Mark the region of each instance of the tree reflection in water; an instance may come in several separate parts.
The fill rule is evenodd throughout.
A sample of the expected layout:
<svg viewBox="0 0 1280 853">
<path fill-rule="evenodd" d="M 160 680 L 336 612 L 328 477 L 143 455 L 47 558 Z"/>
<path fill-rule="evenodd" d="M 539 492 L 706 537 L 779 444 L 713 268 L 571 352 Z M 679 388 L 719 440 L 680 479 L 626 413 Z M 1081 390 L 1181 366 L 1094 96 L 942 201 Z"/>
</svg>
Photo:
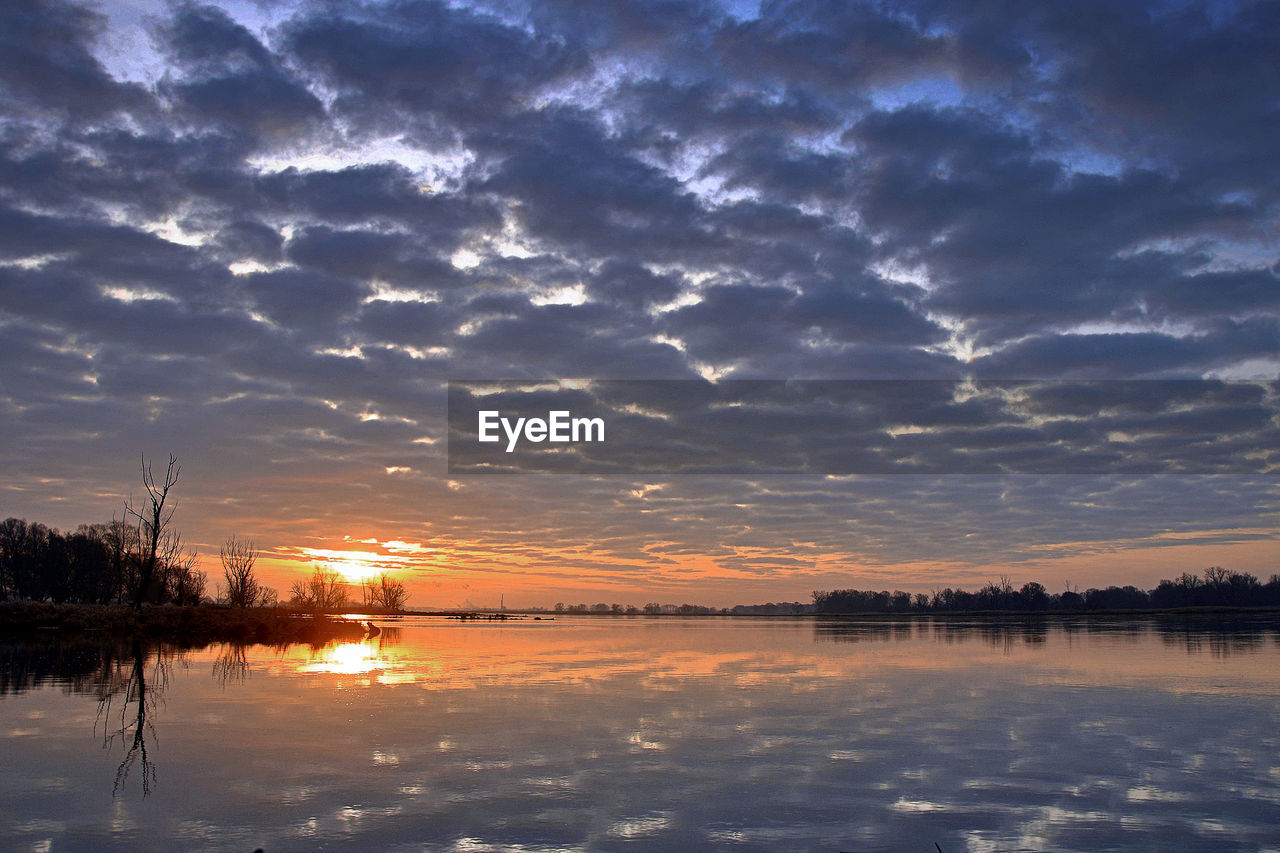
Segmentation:
<svg viewBox="0 0 1280 853">
<path fill-rule="evenodd" d="M 93 736 L 101 737 L 103 749 L 110 752 L 118 748 L 124 751 L 113 783 L 113 796 L 119 796 L 131 776 L 139 778 L 143 795 L 149 796 L 157 783 L 157 770 L 152 756 L 157 739 L 155 722 L 175 665 L 189 666 L 189 650 L 149 642 L 142 638 L 113 642 L 59 638 L 46 641 L 9 641 L 0 643 L 0 696 L 21 694 L 54 683 L 70 693 L 91 695 L 98 701 Z M 313 649 L 313 660 L 328 661 L 330 669 L 353 664 L 342 656 L 358 649 L 358 668 L 366 669 L 382 666 L 382 651 L 401 642 L 400 628 L 386 626 L 376 640 L 356 644 L 330 643 Z M 251 646 L 247 644 L 224 644 L 213 661 L 212 676 L 224 687 L 243 684 L 251 675 Z"/>
<path fill-rule="evenodd" d="M 226 644 L 214 661 L 212 670 L 213 676 L 225 688 L 231 684 L 241 684 L 246 681 L 250 673 L 245 644 Z"/>
<path fill-rule="evenodd" d="M 118 768 L 113 787 L 113 796 L 118 794 L 135 765 L 141 766 L 141 785 L 144 796 L 149 795 L 156 780 L 156 769 L 148 754 L 148 737 L 155 740 L 154 713 L 163 700 L 163 691 L 167 689 L 172 663 L 185 661 L 182 655 L 159 647 L 149 650 L 139 638 L 131 642 L 131 660 L 105 657 L 101 680 L 98 687 L 98 710 L 94 729 L 96 735 L 101 725 L 104 749 L 111 751 L 118 743 L 124 750 L 124 756 Z"/>
<path fill-rule="evenodd" d="M 1154 614 L 1010 614 L 941 617 L 926 615 L 887 619 L 854 615 L 817 618 L 813 623 L 814 641 L 844 643 L 887 642 L 929 638 L 943 644 L 982 642 L 1007 654 L 1020 646 L 1044 646 L 1051 632 L 1074 638 L 1082 634 L 1109 636 L 1135 642 L 1149 636 L 1158 636 L 1166 646 L 1183 646 L 1188 654 L 1199 654 L 1206 649 L 1219 659 L 1257 651 L 1270 641 L 1280 646 L 1280 616 L 1273 611 L 1204 611 L 1186 611 Z"/>
</svg>

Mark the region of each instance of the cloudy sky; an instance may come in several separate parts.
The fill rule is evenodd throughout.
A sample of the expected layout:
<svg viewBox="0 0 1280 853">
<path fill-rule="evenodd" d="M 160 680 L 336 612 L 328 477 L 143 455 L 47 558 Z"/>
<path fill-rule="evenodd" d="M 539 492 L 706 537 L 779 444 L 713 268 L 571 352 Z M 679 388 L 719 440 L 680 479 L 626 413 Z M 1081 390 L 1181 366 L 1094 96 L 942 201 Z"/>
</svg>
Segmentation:
<svg viewBox="0 0 1280 853">
<path fill-rule="evenodd" d="M 208 559 L 231 533 L 257 541 L 268 581 L 282 588 L 314 562 L 390 569 L 409 584 L 416 605 L 685 601 L 713 604 L 806 599 L 810 590 L 849 586 L 919 590 L 1009 576 L 1050 586 L 1139 583 L 1217 564 L 1266 576 L 1279 569 L 1276 396 L 1280 359 L 1280 6 L 1259 3 L 763 2 L 220 3 L 13 1 L 0 12 L 0 512 L 64 527 L 110 518 L 139 486 L 141 458 L 181 458 L 175 523 Z M 847 380 L 1020 379 L 1057 396 L 1049 421 L 1083 423 L 1113 442 L 1143 440 L 1262 461 L 1248 466 L 1044 469 L 891 473 L 800 465 L 784 472 L 663 475 L 663 471 L 449 474 L 445 385 L 450 380 Z M 1011 425 L 1007 407 L 947 438 L 989 448 L 1048 422 L 1024 406 Z M 858 427 L 922 440 L 934 427 L 900 416 Z M 1168 398 L 1169 380 L 1231 380 L 1188 402 Z M 1107 398 L 1118 387 L 1153 398 L 1147 407 Z M 827 448 L 850 438 L 819 418 Z M 754 439 L 745 427 L 722 441 L 740 451 Z M 952 415 L 973 409 L 969 393 L 948 403 Z"/>
</svg>

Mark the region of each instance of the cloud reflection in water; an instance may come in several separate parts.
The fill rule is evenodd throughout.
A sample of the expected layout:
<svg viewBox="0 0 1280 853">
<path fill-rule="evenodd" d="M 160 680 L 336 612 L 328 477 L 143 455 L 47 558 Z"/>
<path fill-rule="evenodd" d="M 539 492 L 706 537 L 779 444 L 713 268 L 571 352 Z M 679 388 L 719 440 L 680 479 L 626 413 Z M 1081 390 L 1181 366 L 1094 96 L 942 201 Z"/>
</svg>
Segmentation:
<svg viewBox="0 0 1280 853">
<path fill-rule="evenodd" d="M 100 772 L 86 759 L 73 763 L 63 790 L 28 791 L 0 812 L 0 829 L 23 842 L 63 836 L 67 829 L 35 830 L 74 803 L 89 835 L 124 843 L 174 837 L 204 826 L 221 844 L 286 848 L 377 843 L 383 850 L 1147 849 L 1177 844 L 1183 850 L 1255 849 L 1273 840 L 1280 824 L 1280 670 L 1275 629 L 1253 631 L 1260 641 L 1195 643 L 1153 623 L 1098 627 L 561 618 L 553 623 L 466 624 L 405 620 L 400 641 L 246 650 L 248 677 L 226 684 L 191 674 L 214 667 L 222 651 L 193 653 L 187 673 L 173 679 L 157 719 L 163 782 L 144 806 L 127 800 L 129 824 L 110 828 L 111 815 L 94 811 Z M 38 735 L 4 739 L 19 765 L 64 746 L 45 718 L 25 718 Z M 65 710 L 46 690 L 6 699 L 2 709 L 19 717 L 15 698 Z M 186 722 L 216 708 L 222 723 L 197 727 Z"/>
</svg>

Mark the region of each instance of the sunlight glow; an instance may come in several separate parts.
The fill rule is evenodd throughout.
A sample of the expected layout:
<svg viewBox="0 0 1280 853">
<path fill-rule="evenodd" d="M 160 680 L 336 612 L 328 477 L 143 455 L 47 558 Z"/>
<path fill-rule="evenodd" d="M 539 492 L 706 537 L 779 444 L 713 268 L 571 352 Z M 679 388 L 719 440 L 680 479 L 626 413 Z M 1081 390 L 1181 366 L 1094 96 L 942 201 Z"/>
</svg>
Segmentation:
<svg viewBox="0 0 1280 853">
<path fill-rule="evenodd" d="M 383 571 L 387 563 L 401 563 L 404 559 L 372 552 L 344 551 L 310 548 L 302 548 L 303 552 L 328 568 L 339 572 L 348 583 L 359 584 Z"/>
<path fill-rule="evenodd" d="M 453 266 L 460 270 L 470 270 L 480 265 L 482 259 L 478 253 L 466 248 L 462 248 L 455 252 L 452 256 L 450 260 Z"/>
<path fill-rule="evenodd" d="M 329 172 L 394 163 L 420 178 L 419 191 L 425 193 L 437 192 L 459 179 L 475 157 L 465 150 L 429 151 L 397 135 L 379 138 L 352 140 L 344 144 L 325 144 L 306 150 L 294 150 L 249 158 L 249 165 L 264 173 L 273 174 L 292 169 L 298 172 Z"/>
<path fill-rule="evenodd" d="M 583 304 L 587 301 L 587 296 L 583 285 L 577 285 L 561 287 L 530 297 L 530 303 L 538 306 L 555 305 L 566 305 L 575 306 Z"/>
<path fill-rule="evenodd" d="M 321 656 L 301 666 L 299 671 L 313 673 L 331 673 L 353 675 L 367 673 L 381 668 L 383 662 L 378 656 L 377 651 L 372 645 L 365 643 L 341 643 L 323 650 Z"/>
<path fill-rule="evenodd" d="M 177 299 L 171 295 L 149 288 L 134 288 L 115 286 L 105 286 L 100 288 L 100 292 L 107 297 L 126 304 L 143 301 L 161 301 L 177 303 Z"/>
</svg>

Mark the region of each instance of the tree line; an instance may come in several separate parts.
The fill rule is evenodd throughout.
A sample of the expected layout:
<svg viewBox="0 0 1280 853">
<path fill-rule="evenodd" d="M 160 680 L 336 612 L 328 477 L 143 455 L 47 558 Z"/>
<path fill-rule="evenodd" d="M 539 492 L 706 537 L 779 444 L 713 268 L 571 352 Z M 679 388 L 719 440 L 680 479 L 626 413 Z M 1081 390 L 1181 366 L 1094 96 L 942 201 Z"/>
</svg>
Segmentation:
<svg viewBox="0 0 1280 853">
<path fill-rule="evenodd" d="M 630 605 L 598 603 L 593 605 L 581 604 L 567 604 L 558 601 L 554 606 L 554 611 L 558 613 L 587 613 L 625 615 L 695 615 L 716 614 L 724 611 L 711 607 L 686 603 L 680 605 L 652 602 L 640 607 Z"/>
<path fill-rule="evenodd" d="M 159 540 L 154 559 L 136 527 L 116 518 L 107 523 L 83 524 L 68 534 L 40 523 L 11 517 L 0 522 L 0 600 L 52 601 L 58 603 L 127 604 L 155 603 L 196 604 L 207 598 L 208 582 L 206 573 L 195 566 L 199 555 L 185 547 L 176 534 Z"/>
<path fill-rule="evenodd" d="M 847 589 L 812 592 L 812 602 L 783 602 L 716 608 L 702 606 L 649 603 L 643 606 L 598 603 L 594 605 L 556 603 L 555 612 L 624 615 L 781 615 L 995 611 L 1024 612 L 1134 610 L 1197 607 L 1280 607 L 1280 575 L 1273 575 L 1263 584 L 1255 575 L 1214 566 L 1199 574 L 1183 573 L 1178 578 L 1161 580 L 1156 587 L 1147 591 L 1132 585 L 1090 588 L 1082 592 L 1068 583 L 1062 593 L 1050 593 L 1041 582 L 1028 582 L 1018 588 L 1005 576 L 974 591 L 948 587 L 925 593 Z"/>
<path fill-rule="evenodd" d="M 1087 589 L 1083 593 L 1069 585 L 1062 593 L 1051 593 L 1040 583 L 1030 581 L 1017 588 L 1005 577 L 972 591 L 947 587 L 928 593 L 914 593 L 848 589 L 814 592 L 810 612 L 831 614 L 981 611 L 1043 612 L 1050 611 L 1087 611 L 1182 608 L 1187 607 L 1237 607 L 1280 606 L 1280 575 L 1273 574 L 1264 584 L 1256 576 L 1215 566 L 1205 569 L 1201 575 L 1185 573 L 1174 579 L 1163 579 L 1154 589 L 1146 590 L 1130 585 Z"/>
<path fill-rule="evenodd" d="M 181 474 L 176 457 L 170 456 L 163 476 L 155 476 L 145 458 L 141 469 L 145 495 L 139 502 L 125 501 L 123 516 L 104 523 L 82 524 L 67 534 L 38 522 L 12 517 L 0 521 L 0 600 L 49 601 L 56 603 L 155 605 L 163 604 L 188 605 L 217 602 L 236 608 L 278 605 L 278 591 L 260 582 L 255 569 L 259 553 L 252 541 L 232 536 L 220 547 L 219 558 L 223 576 L 216 600 L 210 593 L 208 576 L 199 566 L 199 553 L 186 545 L 172 523 L 174 509 L 171 494 Z M 295 582 L 290 590 L 292 606 L 313 611 L 330 611 L 345 608 L 350 594 L 337 571 L 316 566 L 310 579 Z M 404 585 L 384 574 L 365 580 L 361 595 L 368 606 L 389 611 L 403 610 L 408 598 Z"/>
<path fill-rule="evenodd" d="M 184 546 L 177 532 L 162 534 L 152 560 L 145 534 L 139 537 L 138 527 L 118 519 L 103 523 L 81 525 L 67 534 L 40 523 L 12 517 L 0 521 L 0 601 L 16 600 L 87 604 L 184 605 L 218 603 L 234 607 L 268 607 L 280 604 L 278 591 L 261 583 L 254 568 L 259 553 L 251 540 L 230 537 L 219 550 L 222 578 L 216 595 L 212 594 L 207 573 L 197 567 L 199 553 Z M 346 608 L 352 602 L 351 591 L 337 571 L 315 565 L 311 577 L 293 582 L 288 603 L 298 609 L 325 613 Z M 383 573 L 365 580 L 361 594 L 364 606 L 385 611 L 403 611 L 408 599 L 406 587 Z"/>
</svg>

